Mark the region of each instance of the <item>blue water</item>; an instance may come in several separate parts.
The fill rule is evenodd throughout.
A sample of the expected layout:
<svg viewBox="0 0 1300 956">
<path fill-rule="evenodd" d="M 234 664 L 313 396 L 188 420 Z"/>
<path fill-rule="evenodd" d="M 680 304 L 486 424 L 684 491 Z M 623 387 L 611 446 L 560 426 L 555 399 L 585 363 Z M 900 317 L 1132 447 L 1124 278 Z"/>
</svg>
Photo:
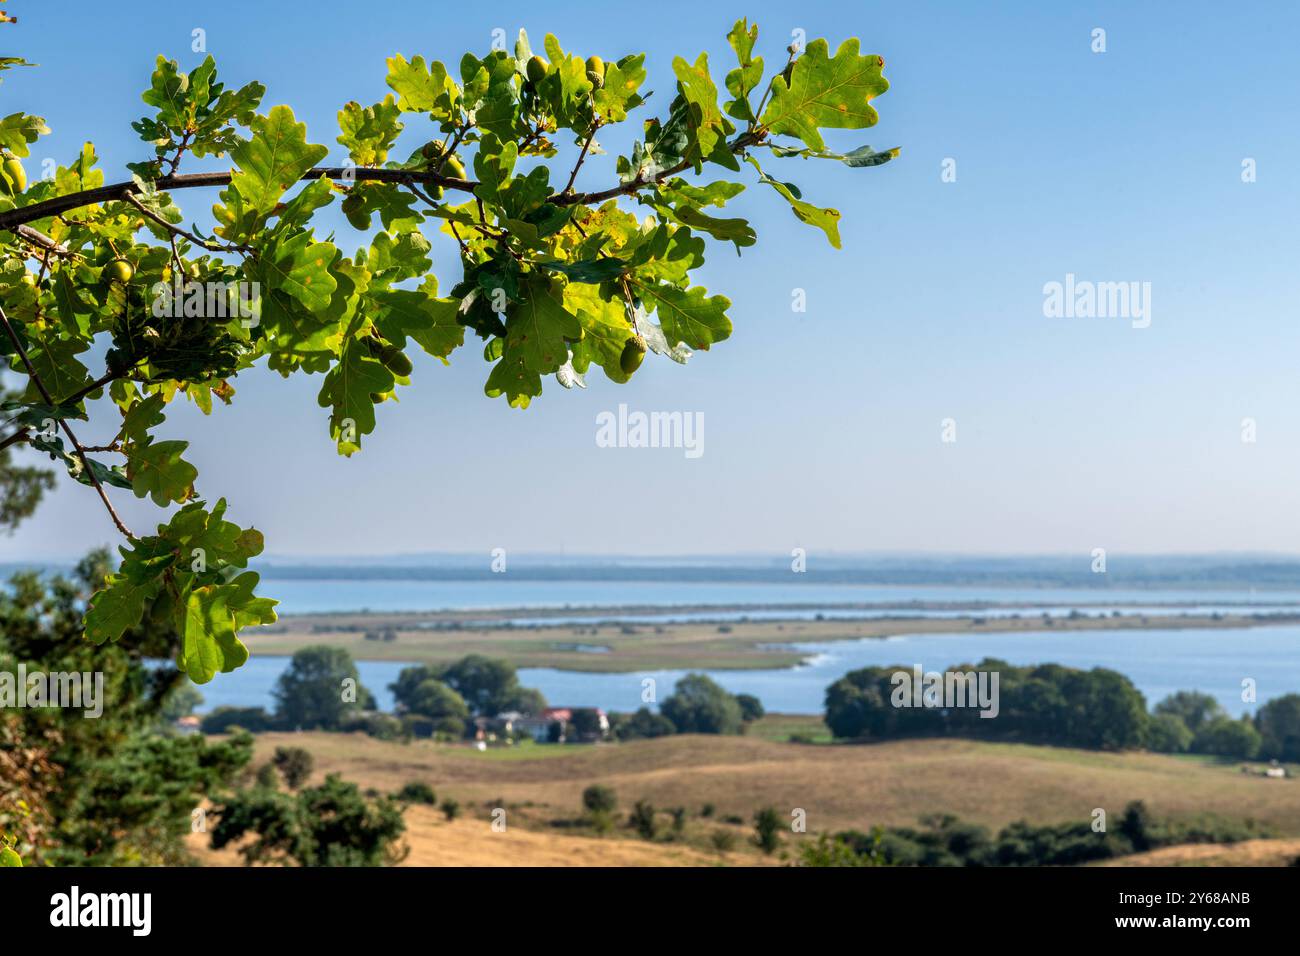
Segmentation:
<svg viewBox="0 0 1300 956">
<path fill-rule="evenodd" d="M 280 614 L 381 610 L 386 612 L 514 608 L 615 607 L 621 606 L 746 605 L 785 603 L 904 603 L 912 601 L 1026 603 L 1054 607 L 1115 602 L 1150 604 L 1178 602 L 1216 607 L 1237 602 L 1277 604 L 1300 602 L 1300 592 L 1057 588 L 968 588 L 948 586 L 879 586 L 802 583 L 779 584 L 652 581 L 544 581 L 512 579 L 508 572 L 487 580 L 462 581 L 266 579 L 259 592 L 281 601 Z"/>
<path fill-rule="evenodd" d="M 997 657 L 1017 665 L 1052 662 L 1083 668 L 1106 666 L 1130 677 L 1151 704 L 1176 690 L 1193 689 L 1213 694 L 1231 715 L 1254 711 L 1256 705 L 1241 701 L 1241 679 L 1255 679 L 1259 703 L 1300 689 L 1300 624 L 1241 629 L 1183 630 L 1048 631 L 1010 634 L 922 634 L 890 638 L 792 645 L 808 655 L 809 661 L 801 667 L 750 671 L 705 671 L 730 692 L 756 694 L 770 712 L 821 713 L 826 686 L 848 671 L 865 666 L 921 664 L 926 670 L 942 670 L 959 663 L 972 663 L 984 657 Z M 665 696 L 685 671 L 652 671 L 602 675 L 530 667 L 519 672 L 523 685 L 538 688 L 553 705 L 594 706 L 628 712 L 642 706 L 643 679 L 654 679 L 657 700 Z M 223 704 L 272 707 L 271 688 L 289 660 L 285 657 L 255 656 L 235 674 L 221 675 L 200 689 L 205 698 L 204 711 Z M 357 662 L 363 684 L 375 694 L 381 709 L 391 709 L 394 703 L 387 689 L 405 663 Z"/>
</svg>

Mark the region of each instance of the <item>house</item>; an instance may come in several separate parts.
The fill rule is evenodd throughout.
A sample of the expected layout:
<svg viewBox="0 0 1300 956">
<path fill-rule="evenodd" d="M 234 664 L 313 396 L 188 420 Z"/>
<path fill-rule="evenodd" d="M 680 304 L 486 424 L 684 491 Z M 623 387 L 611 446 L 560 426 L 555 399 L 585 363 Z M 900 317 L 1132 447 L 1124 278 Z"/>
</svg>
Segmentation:
<svg viewBox="0 0 1300 956">
<path fill-rule="evenodd" d="M 547 726 L 545 739 L 557 742 L 594 742 L 602 739 L 609 733 L 609 723 L 607 714 L 601 708 L 551 707 L 545 709 L 540 716 Z M 558 727 L 557 731 L 552 731 L 552 726 Z"/>
</svg>

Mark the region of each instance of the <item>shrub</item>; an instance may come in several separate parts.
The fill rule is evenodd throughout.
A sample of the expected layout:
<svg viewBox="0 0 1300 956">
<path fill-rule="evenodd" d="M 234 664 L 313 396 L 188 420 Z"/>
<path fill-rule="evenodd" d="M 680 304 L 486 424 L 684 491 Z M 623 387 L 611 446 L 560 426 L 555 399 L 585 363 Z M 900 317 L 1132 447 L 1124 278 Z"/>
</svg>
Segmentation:
<svg viewBox="0 0 1300 956">
<path fill-rule="evenodd" d="M 763 807 L 754 814 L 754 826 L 755 830 L 754 843 L 763 853 L 771 855 L 780 845 L 779 833 L 782 823 L 780 816 L 773 807 Z"/>
<path fill-rule="evenodd" d="M 460 814 L 461 807 L 459 802 L 453 798 L 445 798 L 441 804 L 441 808 L 447 821 L 454 821 Z"/>
<path fill-rule="evenodd" d="M 255 786 L 262 789 L 273 790 L 278 789 L 280 779 L 275 766 L 269 762 L 258 767 L 255 777 Z"/>
<path fill-rule="evenodd" d="M 395 798 L 404 803 L 416 803 L 431 806 L 436 806 L 437 800 L 435 792 L 429 784 L 419 781 L 407 782 L 395 795 Z"/>
<path fill-rule="evenodd" d="M 277 747 L 274 754 L 272 761 L 283 777 L 287 786 L 292 790 L 296 790 L 305 782 L 312 772 L 314 761 L 311 753 L 302 747 Z"/>
<path fill-rule="evenodd" d="M 645 800 L 638 800 L 635 805 L 628 822 L 638 833 L 641 837 L 647 840 L 654 840 L 658 831 L 655 807 Z"/>
<path fill-rule="evenodd" d="M 617 802 L 615 792 L 609 787 L 597 784 L 593 784 L 583 791 L 582 800 L 584 808 L 590 813 L 612 813 L 616 808 Z"/>
<path fill-rule="evenodd" d="M 718 829 L 713 831 L 710 836 L 710 840 L 714 849 L 720 853 L 728 852 L 734 849 L 736 842 L 736 837 L 735 833 L 729 830 Z"/>
<path fill-rule="evenodd" d="M 263 707 L 244 707 L 220 706 L 202 717 L 200 727 L 203 734 L 224 734 L 237 727 L 256 733 L 263 732 L 273 729 L 275 723 L 272 717 Z"/>
</svg>

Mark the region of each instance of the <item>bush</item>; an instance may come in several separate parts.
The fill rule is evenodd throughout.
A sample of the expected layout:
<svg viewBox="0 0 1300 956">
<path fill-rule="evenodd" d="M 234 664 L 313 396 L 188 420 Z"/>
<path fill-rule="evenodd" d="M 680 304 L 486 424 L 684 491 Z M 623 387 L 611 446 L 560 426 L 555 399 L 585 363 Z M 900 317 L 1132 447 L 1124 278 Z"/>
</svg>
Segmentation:
<svg viewBox="0 0 1300 956">
<path fill-rule="evenodd" d="M 431 806 L 436 806 L 437 800 L 435 792 L 428 783 L 417 781 L 407 783 L 395 794 L 395 798 L 401 802 L 410 804 L 415 803 Z"/>
<path fill-rule="evenodd" d="M 338 729 L 342 732 L 361 732 L 376 739 L 388 741 L 401 739 L 404 735 L 405 729 L 401 720 L 393 715 L 379 712 L 355 713 L 344 718 Z"/>
<path fill-rule="evenodd" d="M 619 714 L 611 715 L 611 732 L 618 740 L 628 740 L 660 737 L 676 733 L 676 726 L 666 717 L 643 706 L 632 715 Z"/>
<path fill-rule="evenodd" d="M 754 822 L 755 832 L 754 843 L 763 853 L 771 855 L 780 845 L 779 833 L 782 823 L 780 816 L 774 808 L 766 807 L 757 811 L 754 815 Z"/>
<path fill-rule="evenodd" d="M 441 808 L 447 821 L 453 821 L 459 817 L 461 808 L 459 802 L 453 798 L 447 798 L 442 801 Z"/>
<path fill-rule="evenodd" d="M 296 790 L 307 780 L 313 769 L 314 761 L 310 752 L 300 747 L 277 747 L 274 754 L 272 761 L 283 777 L 287 786 L 292 790 Z"/>
<path fill-rule="evenodd" d="M 653 805 L 643 800 L 637 800 L 628 822 L 638 833 L 641 837 L 647 840 L 654 840 L 658 831 L 655 809 Z"/>
<path fill-rule="evenodd" d="M 258 767 L 255 776 L 255 786 L 262 789 L 273 790 L 278 789 L 280 779 L 275 766 L 269 762 Z"/>
<path fill-rule="evenodd" d="M 736 837 L 735 833 L 729 830 L 718 829 L 713 831 L 710 836 L 710 840 L 714 849 L 720 853 L 724 853 L 733 850 L 736 844 Z"/>
<path fill-rule="evenodd" d="M 343 781 L 336 775 L 330 775 L 322 786 L 288 794 L 262 789 L 242 792 L 214 810 L 218 821 L 212 833 L 212 847 L 218 850 L 252 832 L 258 838 L 242 843 L 239 851 L 247 863 L 292 863 L 302 866 L 344 866 L 367 867 L 398 862 L 406 854 L 396 846 L 404 828 L 400 805 L 384 797 L 372 802 L 364 798 L 356 784 Z"/>
<path fill-rule="evenodd" d="M 713 816 L 715 812 L 715 805 L 711 802 L 707 802 L 702 805 L 700 812 L 700 817 L 709 818 Z"/>
<path fill-rule="evenodd" d="M 594 784 L 583 790 L 582 800 L 585 810 L 593 814 L 601 813 L 608 814 L 613 812 L 616 808 L 617 803 L 615 791 L 606 786 Z"/>
<path fill-rule="evenodd" d="M 275 721 L 265 709 L 260 707 L 244 707 L 220 706 L 202 717 L 200 727 L 203 734 L 224 734 L 237 727 L 255 733 L 265 732 L 274 729 Z"/>
</svg>

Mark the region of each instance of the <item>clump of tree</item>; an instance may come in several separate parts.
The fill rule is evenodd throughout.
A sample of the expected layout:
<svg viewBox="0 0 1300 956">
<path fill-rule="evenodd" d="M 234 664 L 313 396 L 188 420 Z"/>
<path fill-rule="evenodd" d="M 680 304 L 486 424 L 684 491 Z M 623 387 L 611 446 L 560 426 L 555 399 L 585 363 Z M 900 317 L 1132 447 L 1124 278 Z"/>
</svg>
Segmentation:
<svg viewBox="0 0 1300 956">
<path fill-rule="evenodd" d="M 515 668 L 509 661 L 473 654 L 448 664 L 414 666 L 403 669 L 390 687 L 399 710 L 417 736 L 437 736 L 456 738 L 462 736 L 470 716 L 494 716 L 499 713 L 513 711 L 531 715 L 541 713 L 546 707 L 546 700 L 538 691 L 520 686 Z"/>
<path fill-rule="evenodd" d="M 330 774 L 322 785 L 289 794 L 262 787 L 239 792 L 225 798 L 214 810 L 217 821 L 210 838 L 216 850 L 252 835 L 238 850 L 248 865 L 264 863 L 310 867 L 325 866 L 369 867 L 399 863 L 408 851 L 398 843 L 405 829 L 400 802 L 388 797 L 366 798 L 354 783 L 343 781 L 338 775 Z"/>
<path fill-rule="evenodd" d="M 670 735 L 676 733 L 676 727 L 667 717 L 647 707 L 642 707 L 632 714 L 612 713 L 609 716 L 611 735 L 620 740 L 647 739 Z"/>
<path fill-rule="evenodd" d="M 360 711 L 373 710 L 375 706 L 373 695 L 362 686 L 356 666 L 348 652 L 342 648 L 319 645 L 304 648 L 294 653 L 289 665 L 279 678 L 273 690 L 277 723 L 284 728 L 335 730 L 341 729 L 348 717 Z"/>
<path fill-rule="evenodd" d="M 893 676 L 901 671 L 911 680 L 911 667 L 870 667 L 852 671 L 827 687 L 825 722 L 836 738 L 875 740 L 935 736 L 955 736 L 1022 741 L 1111 750 L 1143 746 L 1148 719 L 1144 697 L 1125 676 L 1102 667 L 1087 671 L 1051 664 L 1019 668 L 997 659 L 985 659 L 976 665 L 959 664 L 949 670 L 973 676 L 967 688 L 972 702 L 979 673 L 998 674 L 999 709 L 995 718 L 981 718 L 978 705 L 952 707 L 894 706 L 893 693 L 898 685 Z"/>
</svg>

